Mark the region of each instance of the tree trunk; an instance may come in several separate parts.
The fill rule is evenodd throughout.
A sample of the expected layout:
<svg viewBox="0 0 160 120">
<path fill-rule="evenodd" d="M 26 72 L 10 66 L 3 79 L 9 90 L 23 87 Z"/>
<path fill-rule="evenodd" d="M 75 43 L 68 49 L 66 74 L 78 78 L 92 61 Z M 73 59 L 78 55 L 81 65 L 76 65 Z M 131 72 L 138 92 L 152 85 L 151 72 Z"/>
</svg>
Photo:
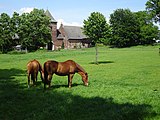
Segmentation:
<svg viewBox="0 0 160 120">
<path fill-rule="evenodd" d="M 96 60 L 95 62 L 98 66 L 98 46 L 96 42 L 95 46 L 96 52 Z"/>
</svg>

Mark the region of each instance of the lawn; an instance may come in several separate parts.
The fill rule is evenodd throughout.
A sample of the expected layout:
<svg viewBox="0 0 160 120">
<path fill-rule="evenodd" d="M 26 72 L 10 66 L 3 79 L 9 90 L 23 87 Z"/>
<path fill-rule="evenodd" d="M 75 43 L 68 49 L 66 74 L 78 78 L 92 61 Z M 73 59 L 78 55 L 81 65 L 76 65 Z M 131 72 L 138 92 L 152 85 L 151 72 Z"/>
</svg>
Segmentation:
<svg viewBox="0 0 160 120">
<path fill-rule="evenodd" d="M 3 120 L 55 120 L 119 120 L 160 120 L 160 76 L 159 72 L 160 66 L 160 57 L 158 51 L 159 46 L 139 46 L 135 47 L 118 49 L 118 48 L 101 47 L 99 49 L 99 65 L 93 64 L 95 60 L 95 48 L 72 50 L 65 50 L 49 52 L 42 50 L 35 52 L 24 54 L 0 54 L 0 61 L 1 65 L 0 72 L 0 119 Z M 64 61 L 68 59 L 72 59 L 78 63 L 88 72 L 89 78 L 89 86 L 85 87 L 82 83 L 81 77 L 77 74 L 73 78 L 72 88 L 70 90 L 67 86 L 67 77 L 62 77 L 54 75 L 52 81 L 52 87 L 44 92 L 42 83 L 39 74 L 37 85 L 28 89 L 27 86 L 26 65 L 28 61 L 36 58 L 41 64 L 48 60 Z"/>
</svg>

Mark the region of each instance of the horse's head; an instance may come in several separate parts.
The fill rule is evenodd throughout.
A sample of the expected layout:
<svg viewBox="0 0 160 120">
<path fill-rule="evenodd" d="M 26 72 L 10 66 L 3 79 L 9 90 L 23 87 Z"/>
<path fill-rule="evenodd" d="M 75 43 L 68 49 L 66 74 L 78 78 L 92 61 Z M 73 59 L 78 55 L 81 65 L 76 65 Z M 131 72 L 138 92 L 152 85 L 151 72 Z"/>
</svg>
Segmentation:
<svg viewBox="0 0 160 120">
<path fill-rule="evenodd" d="M 82 77 L 83 82 L 85 86 L 88 86 L 88 74 L 86 72 Z"/>
</svg>

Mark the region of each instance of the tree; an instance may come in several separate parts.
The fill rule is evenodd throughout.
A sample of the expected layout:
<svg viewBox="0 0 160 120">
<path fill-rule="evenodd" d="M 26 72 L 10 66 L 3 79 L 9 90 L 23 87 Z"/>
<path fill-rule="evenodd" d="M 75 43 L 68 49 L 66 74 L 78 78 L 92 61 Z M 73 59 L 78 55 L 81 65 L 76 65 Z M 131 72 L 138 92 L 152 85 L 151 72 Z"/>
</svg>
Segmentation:
<svg viewBox="0 0 160 120">
<path fill-rule="evenodd" d="M 10 19 L 9 15 L 5 14 L 7 13 L 2 13 L 0 16 L 0 30 L 1 34 L 0 39 L 0 44 L 2 53 L 4 53 L 11 49 L 12 47 L 11 48 L 12 42 L 11 43 L 12 36 L 10 30 Z"/>
<path fill-rule="evenodd" d="M 18 36 L 18 33 L 20 21 L 20 17 L 18 13 L 16 12 L 14 12 L 12 18 L 11 16 L 10 25 L 10 29 L 13 40 L 12 38 L 12 42 L 14 46 L 20 44 L 21 44 L 20 40 Z"/>
<path fill-rule="evenodd" d="M 109 30 L 109 26 L 106 21 L 106 19 L 103 14 L 102 14 L 98 12 L 93 12 L 88 18 L 88 19 L 83 21 L 84 25 L 83 28 L 84 34 L 88 36 L 95 44 L 96 52 L 96 64 L 98 64 L 98 48 L 97 43 L 99 43 L 103 42 L 104 39 L 106 39 L 106 35 L 108 34 Z"/>
<path fill-rule="evenodd" d="M 14 12 L 13 16 L 11 19 L 6 13 L 2 13 L 0 16 L 0 30 L 1 34 L 0 39 L 0 43 L 1 51 L 4 52 L 11 50 L 13 45 L 21 44 L 24 48 L 28 47 L 28 50 L 35 50 L 39 48 L 41 46 L 43 46 L 51 40 L 51 31 L 49 27 L 50 21 L 50 19 L 45 15 L 44 10 L 41 10 L 35 9 L 30 13 L 24 13 L 20 16 L 18 13 Z M 14 39 L 14 36 L 18 36 L 18 39 Z"/>
<path fill-rule="evenodd" d="M 30 13 L 25 13 L 20 16 L 19 28 L 18 29 L 18 34 L 20 38 L 22 46 L 25 47 L 26 47 L 30 50 L 34 50 L 38 49 L 38 47 L 46 45 L 44 44 L 48 42 L 49 42 L 51 38 L 51 31 L 49 27 L 50 21 L 50 19 L 45 15 L 44 10 L 41 10 L 35 9 Z"/>
<path fill-rule="evenodd" d="M 149 25 L 145 25 L 141 27 L 140 34 L 141 38 L 140 39 L 140 44 L 144 45 L 145 44 L 152 44 L 156 41 L 154 40 L 158 38 L 158 27 L 151 24 L 147 24 Z"/>
<path fill-rule="evenodd" d="M 139 35 L 139 31 L 140 31 L 138 22 L 134 14 L 128 9 L 119 9 L 115 10 L 113 14 L 110 15 L 110 24 L 112 32 L 112 37 L 109 43 L 111 44 L 109 45 L 113 45 L 117 47 L 127 47 L 132 46 L 137 44 L 137 42 Z"/>
<path fill-rule="evenodd" d="M 146 9 L 151 16 L 155 22 L 159 22 L 160 24 L 160 1 L 158 0 L 148 0 L 146 3 Z"/>
<path fill-rule="evenodd" d="M 158 36 L 158 27 L 154 25 L 151 19 L 149 14 L 145 11 L 138 11 L 140 12 L 136 12 L 135 14 L 139 23 L 140 27 L 140 31 L 139 44 L 143 44 L 141 45 L 148 44 L 152 44 L 156 41 L 153 40 L 156 39 Z"/>
</svg>

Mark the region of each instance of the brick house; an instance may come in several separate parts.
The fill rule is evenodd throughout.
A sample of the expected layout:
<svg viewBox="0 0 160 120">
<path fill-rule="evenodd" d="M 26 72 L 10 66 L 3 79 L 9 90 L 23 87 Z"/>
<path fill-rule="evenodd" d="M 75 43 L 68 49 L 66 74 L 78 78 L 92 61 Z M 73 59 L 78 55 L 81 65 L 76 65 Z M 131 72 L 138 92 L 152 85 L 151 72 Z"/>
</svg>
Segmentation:
<svg viewBox="0 0 160 120">
<path fill-rule="evenodd" d="M 48 49 L 51 50 L 57 50 L 62 48 L 66 49 L 81 48 L 86 48 L 91 46 L 91 40 L 90 40 L 83 34 L 82 29 L 81 27 L 77 26 L 64 26 L 62 23 L 59 29 L 57 29 L 57 22 L 53 17 L 49 11 L 47 10 L 45 13 L 51 20 L 50 26 L 52 34 L 52 42 L 48 44 Z"/>
<path fill-rule="evenodd" d="M 50 19 L 50 23 L 49 27 L 51 28 L 52 40 L 49 44 L 48 42 L 48 46 L 47 44 L 48 48 L 47 46 L 48 50 L 56 50 L 54 49 L 55 47 L 54 43 L 57 41 L 57 22 L 53 17 L 49 11 L 50 10 L 46 10 L 45 15 L 46 13 L 46 17 L 47 15 Z"/>
</svg>

